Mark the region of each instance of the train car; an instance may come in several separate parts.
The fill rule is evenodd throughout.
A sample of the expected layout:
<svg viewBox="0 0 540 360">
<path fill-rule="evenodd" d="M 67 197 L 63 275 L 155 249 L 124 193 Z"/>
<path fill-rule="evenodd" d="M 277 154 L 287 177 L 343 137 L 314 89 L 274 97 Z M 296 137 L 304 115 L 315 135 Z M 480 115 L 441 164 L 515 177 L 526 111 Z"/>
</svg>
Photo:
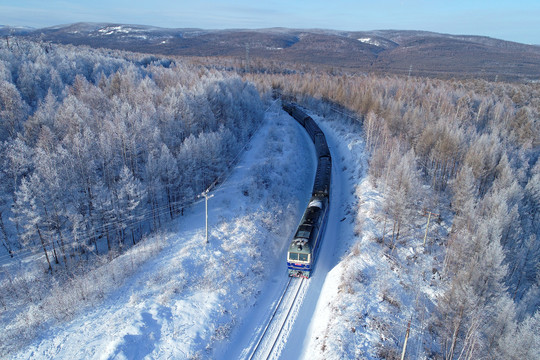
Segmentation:
<svg viewBox="0 0 540 360">
<path fill-rule="evenodd" d="M 317 155 L 317 157 L 330 157 L 330 153 L 327 144 L 324 133 L 323 134 L 322 131 L 315 133 L 314 142 L 314 143 Z"/>
<path fill-rule="evenodd" d="M 314 181 L 312 196 L 324 196 L 329 197 L 330 193 L 331 177 L 331 157 L 320 157 L 318 160 L 318 164 Z"/>
<path fill-rule="evenodd" d="M 287 264 L 289 276 L 309 278 L 313 270 L 326 224 L 326 219 L 328 211 L 328 197 L 319 196 L 312 197 L 299 225 L 287 252 Z"/>
<path fill-rule="evenodd" d="M 305 120 L 310 117 L 296 106 L 292 104 L 283 104 L 283 109 L 305 128 Z"/>
<path fill-rule="evenodd" d="M 314 120 L 301 110 L 294 104 L 283 104 L 283 109 L 291 115 L 297 122 L 303 126 L 313 143 L 315 147 L 318 162 L 311 199 L 307 208 L 304 213 L 287 253 L 287 264 L 289 276 L 309 278 L 313 270 L 326 225 L 329 205 L 329 200 L 331 180 L 331 155 L 324 134 Z"/>
<path fill-rule="evenodd" d="M 322 133 L 320 129 L 313 119 L 311 117 L 307 117 L 306 119 L 305 117 L 305 125 L 304 127 L 306 131 L 311 139 L 314 144 L 315 142 L 315 138 L 317 134 Z"/>
</svg>

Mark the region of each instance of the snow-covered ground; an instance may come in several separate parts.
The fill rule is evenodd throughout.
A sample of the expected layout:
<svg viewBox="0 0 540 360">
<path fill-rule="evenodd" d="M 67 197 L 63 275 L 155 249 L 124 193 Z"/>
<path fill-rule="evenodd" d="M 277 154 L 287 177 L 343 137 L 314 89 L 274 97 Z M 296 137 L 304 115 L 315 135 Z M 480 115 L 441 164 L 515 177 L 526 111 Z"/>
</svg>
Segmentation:
<svg viewBox="0 0 540 360">
<path fill-rule="evenodd" d="M 230 176 L 212 191 L 213 196 L 209 201 L 210 241 L 205 245 L 203 201 L 193 205 L 160 236 L 160 250 L 124 281 L 123 285 L 111 292 L 96 306 L 83 308 L 71 321 L 53 325 L 33 343 L 13 355 L 17 359 L 246 359 L 266 324 L 288 280 L 285 261 L 288 244 L 310 196 L 316 161 L 313 147 L 303 129 L 275 104 L 267 113 L 263 124 Z M 380 235 L 380 226 L 372 218 L 381 202 L 380 195 L 367 180 L 363 143 L 358 126 L 344 121 L 333 121 L 313 115 L 325 133 L 333 158 L 331 204 L 327 228 L 315 271 L 300 292 L 289 323 L 277 347 L 279 359 L 319 359 L 376 358 L 377 346 L 388 334 L 387 321 L 401 324 L 409 314 L 399 314 L 395 307 L 413 300 L 400 286 L 406 276 L 391 270 L 392 261 L 383 254 L 383 248 L 374 239 Z M 407 249 L 398 248 L 395 256 L 406 256 Z M 119 258 L 127 259 L 137 247 Z"/>
<path fill-rule="evenodd" d="M 276 105 L 267 114 L 263 125 L 231 175 L 212 193 L 214 197 L 209 200 L 210 243 L 205 245 L 204 230 L 204 202 L 200 202 L 185 211 L 183 216 L 162 236 L 168 239 L 162 250 L 144 264 L 117 289 L 106 295 L 104 300 L 96 307 L 88 307 L 68 322 L 53 325 L 34 342 L 12 356 L 17 359 L 138 359 L 146 358 L 167 359 L 227 358 L 230 354 L 242 354 L 244 343 L 237 341 L 265 321 L 265 310 L 281 290 L 283 282 L 287 279 L 284 259 L 289 240 L 308 200 L 315 167 L 314 151 L 302 129 Z M 132 257 L 131 251 L 119 258 Z"/>
<path fill-rule="evenodd" d="M 314 353 L 320 355 L 320 351 L 313 347 L 313 343 L 321 330 L 325 330 L 328 319 L 324 307 L 333 299 L 339 280 L 340 269 L 339 264 L 341 258 L 355 241 L 354 223 L 356 200 L 354 191 L 356 180 L 365 176 L 365 159 L 360 133 L 345 135 L 347 131 L 343 123 L 326 121 L 322 118 L 312 115 L 325 133 L 331 152 L 333 161 L 330 211 L 325 235 L 313 275 L 304 285 L 297 298 L 289 324 L 284 328 L 285 336 L 281 335 L 282 343 L 278 343 L 273 354 L 281 359 L 310 359 Z M 274 306 L 286 285 L 285 264 L 283 260 L 277 267 L 276 276 L 270 281 L 265 293 L 250 311 L 245 324 L 234 333 L 230 343 L 222 345 L 229 348 L 220 359 L 246 359 L 270 317 Z M 347 172 L 347 167 L 351 162 L 355 165 Z M 270 329 L 276 333 L 280 328 Z M 359 176 L 350 176 L 351 171 Z M 284 254 L 280 259 L 286 259 Z M 277 333 L 269 336 L 276 337 Z M 336 127 L 341 127 L 340 132 Z M 311 184 L 307 187 L 311 189 Z"/>
<path fill-rule="evenodd" d="M 319 296 L 314 296 L 317 302 L 302 348 L 302 359 L 317 360 L 400 358 L 407 327 L 410 321 L 410 335 L 406 352 L 407 358 L 427 359 L 434 340 L 428 333 L 427 324 L 437 292 L 440 288 L 435 258 L 441 254 L 434 238 L 445 234 L 447 230 L 444 223 L 431 222 L 430 233 L 426 246 L 422 245 L 426 219 L 421 219 L 405 233 L 394 249 L 390 246 L 391 230 L 389 225 L 386 229 L 386 242 L 381 241 L 384 229 L 382 211 L 384 196 L 379 189 L 375 188 L 367 174 L 367 161 L 361 131 L 354 122 L 340 121 L 330 121 L 313 115 L 325 133 L 334 159 L 334 181 L 340 183 L 340 187 L 333 186 L 333 208 L 325 241 L 326 250 L 333 248 L 334 257 L 322 262 L 333 264 L 320 275 L 325 278 Z"/>
</svg>

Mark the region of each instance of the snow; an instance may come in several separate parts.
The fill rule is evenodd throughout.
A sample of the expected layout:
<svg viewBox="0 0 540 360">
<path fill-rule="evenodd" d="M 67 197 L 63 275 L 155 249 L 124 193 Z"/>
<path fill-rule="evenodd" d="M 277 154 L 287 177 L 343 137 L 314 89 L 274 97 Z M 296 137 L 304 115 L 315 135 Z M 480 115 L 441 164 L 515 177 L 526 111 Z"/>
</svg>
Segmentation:
<svg viewBox="0 0 540 360">
<path fill-rule="evenodd" d="M 125 36 L 127 35 L 133 38 L 141 39 L 145 40 L 148 39 L 148 36 L 143 34 L 135 34 L 138 32 L 142 32 L 146 29 L 140 29 L 132 27 L 119 25 L 121 26 L 108 26 L 97 30 L 98 35 L 107 35 L 105 36 L 112 35 L 122 34 Z"/>
<path fill-rule="evenodd" d="M 110 26 L 98 30 L 98 32 L 103 33 L 106 35 L 110 35 L 116 33 L 130 33 L 128 32 L 135 30 L 130 28 L 125 28 L 122 26 Z"/>
<path fill-rule="evenodd" d="M 204 202 L 200 202 L 185 210 L 184 215 L 162 236 L 169 238 L 163 250 L 147 261 L 121 286 L 108 295 L 97 307 L 87 309 L 68 322 L 51 327 L 30 345 L 13 355 L 13 359 L 73 359 L 77 358 L 106 359 L 170 358 L 174 359 L 220 357 L 226 352 L 243 352 L 243 347 L 236 348 L 235 336 L 240 335 L 238 328 L 252 334 L 252 327 L 264 322 L 264 310 L 281 289 L 281 284 L 288 279 L 284 259 L 289 240 L 308 200 L 315 164 L 305 133 L 277 105 L 266 115 L 266 120 L 232 174 L 223 184 L 212 192 L 215 196 L 209 201 L 210 244 L 204 246 Z M 270 171 L 278 171 L 285 176 L 281 182 L 266 188 L 256 181 L 262 176 L 279 177 Z M 273 197 L 290 200 L 282 204 L 283 208 L 275 208 Z M 256 313 L 263 313 L 254 323 L 249 320 Z M 122 256 L 127 259 L 134 255 L 129 252 Z M 262 248 L 265 252 L 262 257 L 258 253 Z M 278 214 L 268 212 L 277 209 Z"/>
<path fill-rule="evenodd" d="M 340 204 L 341 210 L 331 214 L 325 240 L 327 245 L 332 233 L 336 233 L 335 252 L 340 260 L 329 270 L 317 300 L 317 304 L 303 346 L 302 359 L 372 359 L 400 357 L 396 350 L 401 348 L 408 322 L 412 320 L 407 356 L 411 358 L 426 359 L 433 340 L 428 334 L 427 321 L 433 309 L 433 302 L 441 291 L 439 280 L 432 272 L 435 263 L 439 263 L 440 259 L 434 260 L 440 253 L 437 243 L 431 243 L 426 247 L 422 246 L 426 219 L 421 219 L 413 227 L 409 234 L 402 237 L 393 250 L 387 235 L 386 244 L 380 241 L 384 229 L 381 212 L 384 195 L 379 188 L 375 188 L 367 174 L 367 158 L 364 151 L 364 145 L 360 129 L 350 130 L 354 123 L 336 122 L 312 116 L 321 126 L 331 147 L 334 166 L 333 181 L 340 180 L 341 197 L 333 198 L 333 205 Z M 430 224 L 430 233 L 444 235 L 448 230 L 444 224 Z M 331 221 L 337 226 L 336 231 L 331 231 Z M 336 195 L 335 181 L 333 190 Z M 337 167 L 339 175 L 335 177 Z"/>
<path fill-rule="evenodd" d="M 357 40 L 361 42 L 376 46 L 382 46 L 382 44 L 378 41 L 368 37 L 366 38 L 358 38 Z"/>
<path fill-rule="evenodd" d="M 313 275 L 305 284 L 292 311 L 292 318 L 287 325 L 274 357 L 284 359 L 300 359 L 323 358 L 317 345 L 317 338 L 322 338 L 331 315 L 329 304 L 333 302 L 338 293 L 337 288 L 341 279 L 342 267 L 339 260 L 355 240 L 352 209 L 355 203 L 354 188 L 357 177 L 344 176 L 344 169 L 352 163 L 356 165 L 353 169 L 365 168 L 366 161 L 363 151 L 363 143 L 359 133 L 347 135 L 347 128 L 336 129 L 337 123 L 331 123 L 320 117 L 312 115 L 324 132 L 331 151 L 333 162 L 330 212 L 325 235 Z M 273 295 L 263 296 L 264 302 L 257 304 L 251 312 L 256 319 L 236 334 L 227 345 L 231 349 L 219 358 L 227 359 L 246 358 L 249 352 L 245 350 L 252 347 L 263 327 L 267 322 L 274 303 L 281 293 L 273 287 L 267 291 L 274 290 Z M 286 285 L 281 270 L 272 281 L 280 284 L 280 289 Z M 358 177 L 365 177 L 364 171 L 359 171 Z M 238 349 L 245 349 L 239 354 Z M 257 316 L 260 312 L 264 316 Z M 341 221 L 345 217 L 347 221 Z"/>
<path fill-rule="evenodd" d="M 275 103 L 266 115 L 265 120 L 232 173 L 218 188 L 211 191 L 214 196 L 209 201 L 210 244 L 204 245 L 204 201 L 197 202 L 160 235 L 163 249 L 144 263 L 119 287 L 106 295 L 102 302 L 92 308 L 88 307 L 69 321 L 55 325 L 13 356 L 14 359 L 147 359 L 244 359 L 248 357 L 264 329 L 288 281 L 285 258 L 288 245 L 309 199 L 316 163 L 314 149 L 304 130 Z M 382 197 L 366 178 L 367 163 L 359 126 L 312 115 L 326 135 L 333 159 L 330 213 L 326 231 L 313 276 L 304 283 L 272 358 L 302 359 L 376 358 L 376 345 L 392 335 L 387 326 L 401 326 L 409 314 L 400 314 L 391 302 L 409 304 L 415 299 L 398 284 L 412 280 L 373 239 L 380 235 L 380 225 L 374 219 Z M 410 256 L 416 253 L 415 247 L 408 246 L 398 250 L 394 256 Z M 419 335 L 423 330 L 418 324 L 414 330 Z M 424 284 L 423 291 L 429 293 L 429 286 Z M 276 335 L 278 328 L 268 329 Z M 124 260 L 134 255 L 128 252 Z"/>
</svg>

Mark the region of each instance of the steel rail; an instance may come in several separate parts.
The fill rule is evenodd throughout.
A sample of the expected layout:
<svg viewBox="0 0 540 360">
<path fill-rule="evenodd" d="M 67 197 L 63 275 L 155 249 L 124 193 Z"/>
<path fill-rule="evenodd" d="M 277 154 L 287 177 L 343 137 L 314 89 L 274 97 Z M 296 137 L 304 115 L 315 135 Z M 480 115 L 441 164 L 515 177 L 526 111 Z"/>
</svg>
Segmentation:
<svg viewBox="0 0 540 360">
<path fill-rule="evenodd" d="M 278 311 L 281 307 L 283 301 L 288 291 L 293 278 L 290 277 L 285 288 L 278 301 L 265 327 L 253 349 L 250 355 L 247 359 L 252 360 L 259 349 L 260 346 L 267 334 L 268 330 L 274 319 Z M 268 359 L 272 353 L 273 350 L 289 317 L 291 311 L 293 307 L 304 279 L 302 278 L 296 290 L 296 292 L 285 317 L 284 321 L 280 326 L 278 334 L 274 340 L 271 347 L 270 351 L 265 359 Z"/>
<path fill-rule="evenodd" d="M 272 354 L 274 350 L 274 348 L 280 338 L 282 332 L 284 327 L 288 320 L 292 310 L 294 306 L 299 293 L 305 279 L 301 277 L 300 282 L 300 284 L 299 284 L 293 299 L 283 322 L 280 327 L 280 329 L 274 341 L 273 342 L 269 352 L 267 356 L 266 355 L 266 359 L 269 359 Z"/>
</svg>

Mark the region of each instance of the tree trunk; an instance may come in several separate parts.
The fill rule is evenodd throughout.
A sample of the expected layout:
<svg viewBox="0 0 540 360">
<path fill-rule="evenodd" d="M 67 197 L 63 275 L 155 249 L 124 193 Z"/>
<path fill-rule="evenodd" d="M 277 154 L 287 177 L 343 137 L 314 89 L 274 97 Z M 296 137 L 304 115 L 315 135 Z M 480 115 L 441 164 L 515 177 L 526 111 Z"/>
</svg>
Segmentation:
<svg viewBox="0 0 540 360">
<path fill-rule="evenodd" d="M 461 324 L 463 312 L 463 308 L 460 309 L 459 317 L 458 321 L 455 327 L 454 331 L 452 335 L 452 343 L 449 352 L 445 358 L 447 360 L 452 360 L 454 355 L 455 348 L 456 346 L 458 334 Z"/>
<path fill-rule="evenodd" d="M 57 254 L 54 240 L 52 240 L 51 243 L 52 244 L 54 260 L 56 264 L 59 264 L 58 256 Z"/>
<path fill-rule="evenodd" d="M 393 237 L 392 242 L 392 246 L 391 255 L 395 249 L 396 242 L 398 241 L 400 230 L 401 220 L 398 220 L 397 225 L 397 230 L 395 238 Z"/>
<path fill-rule="evenodd" d="M 105 226 L 106 235 L 108 251 L 110 254 L 111 248 L 111 244 L 110 239 L 109 230 L 108 226 Z"/>
<path fill-rule="evenodd" d="M 64 241 L 61 231 L 59 227 L 57 227 L 57 233 L 59 237 L 60 241 L 61 248 L 65 265 L 67 271 L 68 268 L 68 264 Z"/>
<path fill-rule="evenodd" d="M 383 230 L 382 237 L 382 245 L 384 249 L 384 241 L 386 228 L 387 218 L 385 215 Z"/>
<path fill-rule="evenodd" d="M 3 235 L 3 244 L 6 249 L 11 257 L 13 258 L 13 252 L 11 248 L 11 246 L 9 242 L 9 238 L 6 231 L 5 226 L 3 221 L 2 212 L 0 212 L 0 229 Z"/>
<path fill-rule="evenodd" d="M 442 171 L 440 185 L 439 189 L 443 191 L 446 187 L 447 177 L 447 172 L 448 162 L 449 161 L 445 160 L 442 166 Z"/>
<path fill-rule="evenodd" d="M 99 255 L 98 247 L 97 242 L 97 237 L 95 235 L 95 230 L 94 232 L 94 237 L 93 235 L 92 241 L 94 245 L 96 255 Z"/>
<path fill-rule="evenodd" d="M 86 226 L 87 232 L 86 230 L 87 234 L 91 236 L 90 240 L 90 244 L 94 244 L 96 255 L 99 255 L 98 251 L 97 242 L 97 235 L 95 230 L 94 221 L 95 221 L 94 216 L 92 212 L 93 206 L 94 208 L 93 201 L 93 196 L 90 184 L 88 178 L 87 180 L 86 190 L 87 194 L 87 201 L 89 221 L 89 226 L 90 227 Z"/>
<path fill-rule="evenodd" d="M 433 172 L 432 187 L 432 188 L 436 190 L 437 190 L 436 184 L 437 186 L 437 182 L 438 174 L 437 176 L 439 166 L 439 162 L 437 161 L 436 160 L 435 165 Z"/>
<path fill-rule="evenodd" d="M 394 219 L 393 225 L 392 236 L 391 246 L 392 248 L 394 244 L 395 234 L 396 222 Z"/>
<path fill-rule="evenodd" d="M 173 215 L 172 201 L 169 187 L 167 184 L 166 188 L 167 198 L 169 211 L 171 219 L 173 219 L 174 216 Z"/>
<path fill-rule="evenodd" d="M 40 230 L 36 223 L 36 225 L 35 226 L 42 245 L 43 250 L 45 254 L 49 269 L 52 275 L 52 267 L 49 258 L 46 248 L 45 243 Z"/>
<path fill-rule="evenodd" d="M 157 213 L 156 209 L 158 208 L 157 197 L 156 199 L 155 189 L 153 188 L 151 188 L 149 192 L 149 195 L 152 212 L 153 223 L 153 227 L 155 230 L 158 226 L 157 215 L 156 217 Z"/>
</svg>

